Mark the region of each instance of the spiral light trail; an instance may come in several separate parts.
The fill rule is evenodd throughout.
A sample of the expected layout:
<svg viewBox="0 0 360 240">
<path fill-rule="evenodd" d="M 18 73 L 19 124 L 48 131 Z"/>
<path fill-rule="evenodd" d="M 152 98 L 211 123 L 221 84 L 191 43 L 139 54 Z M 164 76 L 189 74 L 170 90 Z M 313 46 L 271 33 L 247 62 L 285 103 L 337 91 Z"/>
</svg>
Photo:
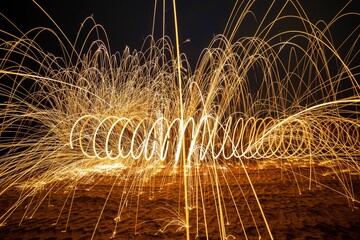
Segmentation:
<svg viewBox="0 0 360 240">
<path fill-rule="evenodd" d="M 196 161 L 205 161 L 209 155 L 213 159 L 239 159 L 246 158 L 250 159 L 285 158 L 310 158 L 321 159 L 331 156 L 338 157 L 359 156 L 359 126 L 356 120 L 332 117 L 324 119 L 322 115 L 318 119 L 307 112 L 331 105 L 352 104 L 358 104 L 360 99 L 342 101 L 331 102 L 305 110 L 282 120 L 270 118 L 239 118 L 235 120 L 230 116 L 223 124 L 215 117 L 208 115 L 202 116 L 197 123 L 192 117 L 181 123 L 181 119 L 176 118 L 170 122 L 164 117 L 150 120 L 142 119 L 130 119 L 123 117 L 110 116 L 100 119 L 92 115 L 86 115 L 79 118 L 74 124 L 70 133 L 70 148 L 80 150 L 86 157 L 101 159 L 138 159 L 164 161 L 173 157 L 176 160 L 172 164 L 177 165 L 182 146 L 182 140 L 188 141 L 187 162 L 192 163 L 192 155 L 196 156 Z"/>
</svg>

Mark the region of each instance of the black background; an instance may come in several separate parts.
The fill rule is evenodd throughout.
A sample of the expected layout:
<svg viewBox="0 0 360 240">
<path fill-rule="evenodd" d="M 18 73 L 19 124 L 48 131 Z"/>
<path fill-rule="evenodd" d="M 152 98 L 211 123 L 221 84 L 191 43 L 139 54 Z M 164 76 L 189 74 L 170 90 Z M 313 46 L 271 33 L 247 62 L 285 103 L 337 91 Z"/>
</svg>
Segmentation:
<svg viewBox="0 0 360 240">
<path fill-rule="evenodd" d="M 127 45 L 132 49 L 140 49 L 145 38 L 151 33 L 153 16 L 154 1 L 137 0 L 133 1 L 94 0 L 82 1 L 53 1 L 39 0 L 38 3 L 60 27 L 72 43 L 82 23 L 86 17 L 93 16 L 96 22 L 100 24 L 105 28 L 110 42 L 111 52 L 122 51 Z M 177 2 L 177 10 L 180 42 L 182 42 L 181 49 L 187 56 L 193 68 L 202 50 L 208 46 L 214 35 L 223 32 L 235 1 L 209 0 L 182 0 Z M 0 11 L 24 32 L 35 27 L 48 27 L 59 32 L 51 21 L 36 4 L 29 0 L 24 1 L 6 1 L 1 4 Z M 312 22 L 323 20 L 328 22 L 346 5 L 347 1 L 331 0 L 304 0 L 300 2 Z M 333 31 L 334 43 L 339 45 L 349 32 L 359 26 L 359 18 L 350 17 L 334 26 Z M 172 1 L 166 0 L 166 32 L 174 42 Z M 256 1 L 251 9 L 254 13 L 259 24 L 271 1 Z M 239 36 L 245 36 L 253 34 L 256 29 L 256 22 L 249 16 L 238 31 Z M 155 38 L 161 37 L 162 25 L 162 2 L 158 1 L 158 10 L 156 15 Z M 39 39 L 40 44 L 50 52 L 56 52 L 57 42 L 53 39 Z M 359 1 L 354 0 L 348 5 L 345 12 L 359 12 Z M 0 29 L 16 33 L 4 18 L 0 18 Z M 277 1 L 272 12 L 275 15 L 285 1 Z M 291 15 L 291 8 L 284 10 Z"/>
</svg>

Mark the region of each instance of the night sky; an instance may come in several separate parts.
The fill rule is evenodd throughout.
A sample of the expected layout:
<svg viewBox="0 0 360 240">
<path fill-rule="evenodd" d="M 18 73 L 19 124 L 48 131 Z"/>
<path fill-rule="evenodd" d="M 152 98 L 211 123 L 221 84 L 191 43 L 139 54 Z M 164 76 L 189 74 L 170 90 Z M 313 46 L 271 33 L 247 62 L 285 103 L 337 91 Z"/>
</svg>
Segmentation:
<svg viewBox="0 0 360 240">
<path fill-rule="evenodd" d="M 55 20 L 70 40 L 74 40 L 82 22 L 87 16 L 93 16 L 96 21 L 104 27 L 108 35 L 112 52 L 121 51 L 128 45 L 131 50 L 140 49 L 145 38 L 151 33 L 154 5 L 154 1 L 111 1 L 107 0 L 97 1 L 93 0 L 83 1 L 52 1 L 38 0 L 39 5 Z M 180 42 L 182 42 L 181 49 L 188 57 L 193 68 L 201 51 L 208 45 L 215 34 L 222 33 L 232 9 L 236 1 L 208 0 L 182 0 L 177 2 Z M 1 13 L 14 22 L 21 30 L 25 31 L 35 27 L 42 26 L 56 29 L 47 16 L 31 0 L 25 1 L 7 1 L 1 5 Z M 321 19 L 328 21 L 345 5 L 347 1 L 331 0 L 305 0 L 301 2 L 311 20 L 315 22 Z M 349 19 L 334 27 L 334 41 L 339 43 L 349 30 L 359 26 L 359 17 L 357 20 Z M 173 28 L 172 1 L 166 1 L 166 33 L 175 41 Z M 255 21 L 249 17 L 240 28 L 238 36 L 251 35 L 257 27 Z M 271 1 L 261 1 L 255 3 L 252 9 L 257 17 L 257 21 L 261 20 Z M 162 1 L 158 1 L 158 7 L 155 37 L 160 38 L 162 29 Z M 348 5 L 347 12 L 360 12 L 359 1 L 355 0 Z M 38 41 L 45 41 L 50 52 L 55 41 L 47 39 Z M 0 28 L 6 30 L 11 29 L 1 17 Z M 278 7 L 282 6 L 285 1 L 277 1 Z"/>
</svg>

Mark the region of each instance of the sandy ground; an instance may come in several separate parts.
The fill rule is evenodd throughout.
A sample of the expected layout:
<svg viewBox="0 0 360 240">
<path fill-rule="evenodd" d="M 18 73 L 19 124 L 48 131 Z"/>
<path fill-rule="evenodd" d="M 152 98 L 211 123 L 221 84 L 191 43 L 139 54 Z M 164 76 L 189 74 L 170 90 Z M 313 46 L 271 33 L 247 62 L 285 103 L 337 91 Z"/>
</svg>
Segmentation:
<svg viewBox="0 0 360 240">
<path fill-rule="evenodd" d="M 115 239 L 185 239 L 185 230 L 178 221 L 184 220 L 183 206 L 181 190 L 183 186 L 180 178 L 164 176 L 160 173 L 141 186 L 137 185 L 133 191 L 124 191 L 132 181 L 120 181 L 110 177 L 97 181 L 95 176 L 91 184 L 78 184 L 75 192 L 69 187 L 55 187 L 51 190 L 45 189 L 40 193 L 26 199 L 8 218 L 5 226 L 0 227 L 0 239 L 90 239 L 94 233 L 94 239 L 109 239 L 114 231 L 119 207 L 123 206 L 120 220 L 117 225 Z M 353 207 L 346 198 L 333 190 L 343 191 L 337 179 L 332 175 L 317 179 L 327 187 L 313 183 L 310 191 L 308 179 L 296 177 L 292 172 L 270 167 L 265 169 L 249 169 L 248 172 L 273 235 L 274 239 L 360 239 L 360 211 L 358 202 Z M 225 222 L 227 239 L 260 239 L 270 239 L 268 232 L 250 185 L 243 170 L 237 167 L 231 167 L 226 171 L 222 171 L 228 182 L 225 186 L 223 177 L 218 177 L 221 183 L 222 203 Z M 199 199 L 198 206 L 194 200 L 190 214 L 190 231 L 191 239 L 206 239 L 203 214 L 205 208 L 209 239 L 220 239 L 216 203 L 217 199 L 211 179 L 203 177 L 204 182 L 201 186 L 204 201 L 202 206 L 201 197 L 196 198 L 196 190 L 192 191 L 191 199 Z M 10 189 L 0 199 L 0 211 L 1 215 L 19 198 L 20 190 Z M 353 188 L 356 193 L 360 193 L 359 181 L 353 178 Z M 307 169 L 299 169 L 295 172 L 308 176 Z M 164 228 L 170 223 L 175 223 L 170 225 L 163 231 L 158 231 Z M 112 182 L 116 182 L 110 193 Z M 104 212 L 99 219 L 102 208 Z M 68 220 L 70 208 L 72 212 Z"/>
</svg>

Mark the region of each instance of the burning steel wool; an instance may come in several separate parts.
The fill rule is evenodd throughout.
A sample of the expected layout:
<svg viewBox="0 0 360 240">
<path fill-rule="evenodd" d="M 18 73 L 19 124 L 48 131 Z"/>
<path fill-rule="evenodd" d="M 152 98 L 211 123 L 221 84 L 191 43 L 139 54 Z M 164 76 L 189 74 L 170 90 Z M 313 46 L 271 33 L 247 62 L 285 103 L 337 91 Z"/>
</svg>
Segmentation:
<svg viewBox="0 0 360 240">
<path fill-rule="evenodd" d="M 174 228 L 185 239 L 212 239 L 251 238 L 247 226 L 254 226 L 256 237 L 275 238 L 249 171 L 250 167 L 266 168 L 267 164 L 276 166 L 292 175 L 296 182 L 305 180 L 309 190 L 314 185 L 328 186 L 320 178 L 329 174 L 339 183 L 340 188 L 328 187 L 348 201 L 351 208 L 359 203 L 354 186 L 358 184 L 360 147 L 360 123 L 359 118 L 360 96 L 358 54 L 359 28 L 354 29 L 339 47 L 334 45 L 331 33 L 332 25 L 350 16 L 359 18 L 359 13 L 344 12 L 344 7 L 330 23 L 312 23 L 298 1 L 287 1 L 284 6 L 296 9 L 297 14 L 286 15 L 284 11 L 270 8 L 252 36 L 236 36 L 245 17 L 250 14 L 253 1 L 236 3 L 223 34 L 215 36 L 200 56 L 194 72 L 180 48 L 178 32 L 176 1 L 172 1 L 175 35 L 174 43 L 165 34 L 157 41 L 152 35 L 146 39 L 142 50 L 132 52 L 128 47 L 121 53 L 111 54 L 107 41 L 98 37 L 105 31 L 89 16 L 82 26 L 89 23 L 93 26 L 84 39 L 80 38 L 81 28 L 75 43 L 70 43 L 60 29 L 35 28 L 28 32 L 13 33 L 1 30 L 0 49 L 1 102 L 0 123 L 0 199 L 15 189 L 18 196 L 4 212 L 0 212 L 0 225 L 5 226 L 15 213 L 21 210 L 21 224 L 30 218 L 58 192 L 66 192 L 56 223 L 65 215 L 65 231 L 69 228 L 75 199 L 80 189 L 89 185 L 89 193 L 100 182 L 109 187 L 89 237 L 94 240 L 109 203 L 116 201 L 117 209 L 110 217 L 116 221 L 109 238 L 121 237 L 121 223 L 131 215 L 133 234 L 142 234 L 141 229 L 149 220 L 140 220 L 145 198 L 162 201 L 157 226 L 153 230 L 154 234 L 165 235 Z M 54 56 L 36 42 L 37 37 L 42 34 L 55 36 L 64 55 Z M 272 30 L 287 21 L 295 21 L 299 28 L 279 32 Z M 349 45 L 346 56 L 342 56 L 338 50 Z M 3 21 L 12 22 L 2 15 Z M 275 17 L 268 21 L 271 12 Z"/>
</svg>

